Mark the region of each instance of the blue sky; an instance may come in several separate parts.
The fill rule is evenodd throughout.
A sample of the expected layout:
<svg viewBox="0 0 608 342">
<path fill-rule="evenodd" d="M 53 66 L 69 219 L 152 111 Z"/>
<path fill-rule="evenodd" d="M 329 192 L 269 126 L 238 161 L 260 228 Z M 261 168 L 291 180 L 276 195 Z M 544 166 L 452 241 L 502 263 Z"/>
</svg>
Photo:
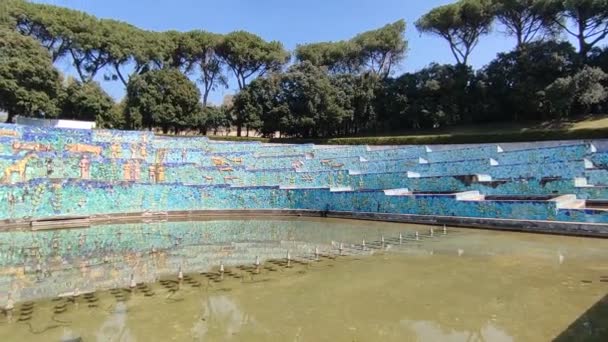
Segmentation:
<svg viewBox="0 0 608 342">
<path fill-rule="evenodd" d="M 446 43 L 442 39 L 427 35 L 420 35 L 413 24 L 419 17 L 434 7 L 452 2 L 448 0 L 310 0 L 299 1 L 267 0 L 84 0 L 40 0 L 36 1 L 82 10 L 102 18 L 112 18 L 128 22 L 142 28 L 160 31 L 173 29 L 181 31 L 200 29 L 220 33 L 225 33 L 236 30 L 245 30 L 259 35 L 265 39 L 281 41 L 287 49 L 294 50 L 296 44 L 347 39 L 361 32 L 379 27 L 402 18 L 407 22 L 406 36 L 409 43 L 408 56 L 395 73 L 401 73 L 420 69 L 432 62 L 455 63 Z M 499 52 L 511 50 L 515 43 L 513 37 L 507 37 L 498 26 L 491 35 L 483 38 L 471 58 L 471 64 L 477 68 L 487 64 Z M 124 88 L 121 82 L 102 82 L 103 87 L 115 98 L 120 99 L 124 94 Z M 211 103 L 221 103 L 223 95 L 236 92 L 236 84 L 231 84 L 230 89 L 220 89 L 210 97 Z M 68 62 L 57 65 L 63 73 L 74 74 Z"/>
</svg>

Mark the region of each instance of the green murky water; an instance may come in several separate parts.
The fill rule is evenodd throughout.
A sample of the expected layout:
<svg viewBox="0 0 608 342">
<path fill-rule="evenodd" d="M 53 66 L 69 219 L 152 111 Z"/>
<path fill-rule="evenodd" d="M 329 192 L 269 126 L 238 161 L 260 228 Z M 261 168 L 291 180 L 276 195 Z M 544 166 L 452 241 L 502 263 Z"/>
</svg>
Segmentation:
<svg viewBox="0 0 608 342">
<path fill-rule="evenodd" d="M 0 341 L 500 341 L 608 341 L 608 240 L 483 231 L 458 228 L 435 228 L 431 236 L 430 227 L 410 225 L 340 220 L 294 219 L 274 220 L 179 222 L 99 226 L 84 230 L 0 233 L 0 305 L 5 306 L 9 298 L 15 302 L 14 308 L 0 315 Z M 219 264 L 224 265 L 225 273 L 219 273 Z"/>
</svg>

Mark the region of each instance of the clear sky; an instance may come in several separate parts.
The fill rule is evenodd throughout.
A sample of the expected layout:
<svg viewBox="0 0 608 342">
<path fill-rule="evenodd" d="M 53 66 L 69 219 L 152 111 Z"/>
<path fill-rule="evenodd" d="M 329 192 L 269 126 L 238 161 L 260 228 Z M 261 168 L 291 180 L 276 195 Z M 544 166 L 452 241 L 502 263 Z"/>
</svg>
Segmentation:
<svg viewBox="0 0 608 342">
<path fill-rule="evenodd" d="M 218 33 L 226 33 L 236 30 L 245 30 L 259 35 L 265 39 L 281 41 L 287 49 L 293 50 L 297 44 L 305 43 L 348 39 L 358 33 L 379 27 L 402 18 L 407 22 L 406 36 L 409 43 L 409 54 L 396 73 L 418 70 L 432 62 L 454 63 L 454 59 L 449 50 L 447 43 L 441 39 L 427 35 L 420 35 L 413 23 L 422 15 L 434 7 L 452 2 L 451 0 L 309 0 L 295 1 L 273 0 L 73 0 L 37 0 L 47 3 L 81 10 L 102 18 L 112 18 L 128 22 L 141 28 L 160 31 L 173 29 L 181 31 L 200 29 Z M 493 34 L 483 38 L 471 58 L 471 64 L 476 68 L 486 65 L 499 52 L 511 50 L 515 44 L 514 39 L 505 35 L 500 28 L 496 28 Z M 118 82 L 102 82 L 105 90 L 118 100 L 124 95 L 124 86 Z M 231 84 L 230 89 L 221 89 L 211 96 L 211 102 L 220 104 L 224 95 L 236 92 L 236 84 Z M 68 63 L 61 63 L 57 65 L 63 73 L 74 74 Z"/>
</svg>

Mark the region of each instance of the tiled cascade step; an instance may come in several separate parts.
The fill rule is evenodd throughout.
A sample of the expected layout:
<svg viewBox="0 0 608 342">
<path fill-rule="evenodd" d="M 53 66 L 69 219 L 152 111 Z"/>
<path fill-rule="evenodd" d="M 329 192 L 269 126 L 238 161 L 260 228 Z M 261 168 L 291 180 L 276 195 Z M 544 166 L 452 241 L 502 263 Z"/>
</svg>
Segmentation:
<svg viewBox="0 0 608 342">
<path fill-rule="evenodd" d="M 555 203 L 556 209 L 578 209 L 585 208 L 586 204 L 586 201 L 582 199 L 578 199 L 576 195 L 568 194 L 567 195 L 553 196 L 548 195 L 544 196 L 506 195 L 508 196 L 487 196 L 482 194 L 478 191 L 472 191 L 449 193 L 418 193 L 412 192 L 407 189 L 391 189 L 383 191 L 386 196 L 426 196 L 449 197 L 457 201 L 504 201 L 509 201 L 515 203 L 520 202 L 524 203 L 527 201 L 535 201 L 539 202 L 546 201 Z"/>
<path fill-rule="evenodd" d="M 522 206 L 507 214 L 526 215 L 528 207 L 543 215 L 560 218 L 561 212 L 570 210 L 579 220 L 581 213 L 575 211 L 585 208 L 583 199 L 605 198 L 608 193 L 607 142 L 562 142 L 464 145 L 380 147 L 374 146 L 343 146 L 287 145 L 252 143 L 217 142 L 202 138 L 184 138 L 158 137 L 149 132 L 91 131 L 64 130 L 0 124 L 0 176 L 8 172 L 9 176 L 0 187 L 0 211 L 2 218 L 13 217 L 93 214 L 102 213 L 208 209 L 213 208 L 261 208 L 321 205 L 315 195 L 329 203 L 336 200 L 341 208 L 361 210 L 379 210 L 381 201 L 391 210 L 419 210 L 429 213 L 438 208 L 451 215 L 477 209 L 482 216 L 486 206 Z M 550 201 L 534 196 L 551 194 L 558 199 Z M 89 177 L 81 175 L 84 166 L 91 168 Z M 116 148 L 123 150 L 121 156 L 111 156 Z M 23 158 L 34 153 L 38 159 L 30 161 Z M 162 173 L 162 180 L 155 179 L 155 172 Z M 427 201 L 428 205 L 419 205 L 415 201 Z M 398 189 L 383 192 L 379 189 Z"/>
<path fill-rule="evenodd" d="M 585 200 L 577 199 L 576 195 L 563 195 L 550 200 L 556 203 L 556 207 L 559 209 L 577 209 L 584 208 L 586 203 L 586 201 Z"/>
</svg>

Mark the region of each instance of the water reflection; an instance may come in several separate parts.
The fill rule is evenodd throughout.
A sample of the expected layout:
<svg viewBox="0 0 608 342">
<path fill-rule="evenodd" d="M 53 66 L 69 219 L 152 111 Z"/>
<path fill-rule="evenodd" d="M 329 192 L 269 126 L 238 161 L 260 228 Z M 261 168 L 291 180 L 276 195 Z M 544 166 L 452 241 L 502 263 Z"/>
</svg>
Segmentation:
<svg viewBox="0 0 608 342">
<path fill-rule="evenodd" d="M 116 341 L 127 342 L 136 341 L 136 339 L 131 333 L 127 324 L 128 309 L 126 304 L 118 302 L 115 306 L 111 314 L 103 323 L 96 333 L 96 337 L 98 341 Z"/>
<path fill-rule="evenodd" d="M 444 328 L 435 322 L 429 321 L 412 321 L 404 320 L 400 323 L 409 330 L 413 331 L 414 334 L 417 341 L 434 341 L 457 342 L 482 341 L 503 342 L 510 342 L 514 341 L 513 337 L 509 336 L 509 334 L 497 327 L 489 323 L 481 327 L 476 331 L 458 331 Z"/>
<path fill-rule="evenodd" d="M 244 221 L 162 222 L 96 226 L 85 230 L 81 229 L 33 232 L 9 232 L 0 234 L 0 240 L 4 242 L 0 247 L 0 293 L 11 293 L 15 300 L 20 301 L 54 296 L 75 291 L 89 291 L 105 288 L 128 286 L 133 276 L 137 282 L 151 282 L 166 274 L 176 274 L 181 269 L 185 272 L 206 271 L 223 263 L 227 265 L 252 264 L 257 256 L 263 259 L 284 257 L 288 251 L 295 255 L 311 254 L 316 247 L 326 251 L 334 248 L 333 241 L 354 242 L 367 235 L 375 237 L 377 229 L 359 229 L 347 226 L 330 231 L 318 226 L 313 222 L 251 220 Z"/>
<path fill-rule="evenodd" d="M 13 233 L 0 236 L 6 243 L 0 247 L 0 306 L 10 292 L 16 302 L 10 323 L 0 314 L 0 341 L 51 341 L 77 339 L 107 341 L 193 340 L 200 341 L 242 340 L 351 341 L 355 340 L 410 341 L 528 341 L 549 340 L 558 336 L 598 336 L 605 337 L 606 304 L 593 306 L 608 293 L 608 240 L 599 240 L 453 229 L 446 235 L 436 232 L 432 238 L 428 227 L 347 221 L 289 220 L 179 222 L 100 226 L 85 230 Z M 22 301 L 27 298 L 54 297 L 62 293 L 72 293 L 65 298 L 36 301 L 29 310 Z M 287 267 L 287 250 L 294 261 Z M 255 272 L 256 256 L 260 258 L 260 268 Z M 219 264 L 225 264 L 225 273 L 219 273 Z M 86 292 L 109 287 L 108 291 Z M 32 244 L 37 253 L 30 253 Z M 181 267 L 183 277 L 177 277 Z"/>
<path fill-rule="evenodd" d="M 229 297 L 224 295 L 218 296 L 209 296 L 206 301 L 201 301 L 201 310 L 202 314 L 197 326 L 193 328 L 194 337 L 201 339 L 206 336 L 210 326 L 220 327 L 224 338 L 229 338 L 238 333 L 243 325 L 256 322 L 241 311 L 235 301 Z"/>
</svg>

